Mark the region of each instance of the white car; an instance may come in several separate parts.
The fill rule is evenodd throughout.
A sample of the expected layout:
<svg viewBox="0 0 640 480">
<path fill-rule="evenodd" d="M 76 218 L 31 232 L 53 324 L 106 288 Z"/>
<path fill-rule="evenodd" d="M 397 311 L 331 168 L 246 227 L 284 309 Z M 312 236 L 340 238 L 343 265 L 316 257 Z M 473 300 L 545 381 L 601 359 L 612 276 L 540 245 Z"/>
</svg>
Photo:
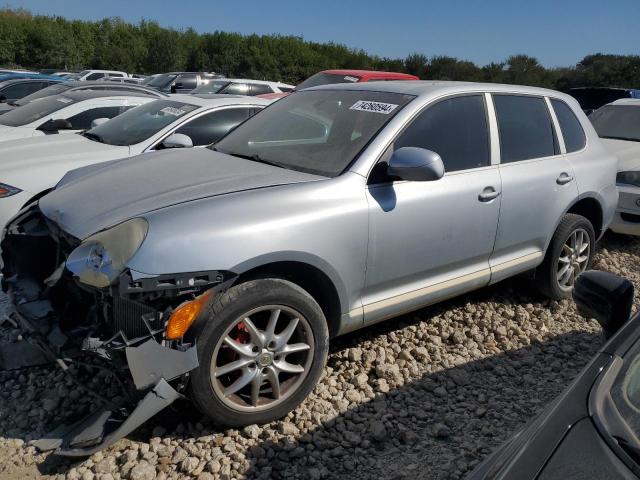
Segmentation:
<svg viewBox="0 0 640 480">
<path fill-rule="evenodd" d="M 128 78 L 129 74 L 125 72 L 120 71 L 104 70 L 84 70 L 76 74 L 71 75 L 69 78 L 73 80 L 85 81 L 86 80 L 102 80 L 111 77 Z"/>
<path fill-rule="evenodd" d="M 240 79 L 222 78 L 209 81 L 210 82 L 196 88 L 189 93 L 194 94 L 228 94 L 254 96 L 275 93 L 284 93 L 293 91 L 296 86 L 278 82 L 244 79 Z"/>
<path fill-rule="evenodd" d="M 0 144 L 5 141 L 36 136 L 42 136 L 54 133 L 73 133 L 91 128 L 94 120 L 105 118 L 112 118 L 133 107 L 156 100 L 151 96 L 123 91 L 105 91 L 90 90 L 49 96 L 15 109 L 0 116 Z"/>
<path fill-rule="evenodd" d="M 205 99 L 187 95 L 176 95 L 168 99 L 157 100 L 133 109 L 84 133 L 75 135 L 59 135 L 0 143 L 0 219 L 0 228 L 25 205 L 38 198 L 54 187 L 67 171 L 94 164 L 128 157 L 167 148 L 190 147 L 201 147 L 215 142 L 236 126 L 272 102 L 252 97 L 220 96 Z"/>
<path fill-rule="evenodd" d="M 640 99 L 621 99 L 602 107 L 591 114 L 589 118 L 606 147 L 618 157 L 617 185 L 619 193 L 619 201 L 613 222 L 609 228 L 617 233 L 633 235 L 640 235 Z"/>
</svg>

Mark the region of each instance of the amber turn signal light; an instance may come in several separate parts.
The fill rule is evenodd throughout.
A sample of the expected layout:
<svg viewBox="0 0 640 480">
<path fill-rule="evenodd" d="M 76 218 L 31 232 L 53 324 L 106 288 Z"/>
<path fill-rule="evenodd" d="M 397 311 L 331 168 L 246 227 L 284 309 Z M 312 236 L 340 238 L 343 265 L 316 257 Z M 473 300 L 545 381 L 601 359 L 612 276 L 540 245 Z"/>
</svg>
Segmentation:
<svg viewBox="0 0 640 480">
<path fill-rule="evenodd" d="M 193 300 L 180 305 L 172 314 L 168 322 L 166 329 L 165 338 L 169 340 L 176 340 L 183 337 L 201 312 L 206 306 L 213 293 L 209 290 Z"/>
</svg>

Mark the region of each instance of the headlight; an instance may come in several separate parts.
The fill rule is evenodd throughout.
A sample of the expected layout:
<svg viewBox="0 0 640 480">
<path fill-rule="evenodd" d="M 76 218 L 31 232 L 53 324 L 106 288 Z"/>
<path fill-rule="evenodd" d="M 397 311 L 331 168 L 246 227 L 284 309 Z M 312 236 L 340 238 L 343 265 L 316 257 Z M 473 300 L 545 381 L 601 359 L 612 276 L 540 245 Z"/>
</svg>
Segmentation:
<svg viewBox="0 0 640 480">
<path fill-rule="evenodd" d="M 66 267 L 83 283 L 96 287 L 103 288 L 112 284 L 123 271 L 127 263 L 142 245 L 148 230 L 148 222 L 142 218 L 134 218 L 107 230 L 96 234 L 88 238 L 70 254 L 66 262 Z"/>
<path fill-rule="evenodd" d="M 640 172 L 632 171 L 628 171 L 626 172 L 618 172 L 616 179 L 616 183 L 621 184 L 631 185 L 640 187 Z"/>
<path fill-rule="evenodd" d="M 0 183 L 0 198 L 3 198 L 11 196 L 19 193 L 23 191 L 22 190 L 16 187 L 14 187 L 10 185 L 2 183 Z"/>
</svg>

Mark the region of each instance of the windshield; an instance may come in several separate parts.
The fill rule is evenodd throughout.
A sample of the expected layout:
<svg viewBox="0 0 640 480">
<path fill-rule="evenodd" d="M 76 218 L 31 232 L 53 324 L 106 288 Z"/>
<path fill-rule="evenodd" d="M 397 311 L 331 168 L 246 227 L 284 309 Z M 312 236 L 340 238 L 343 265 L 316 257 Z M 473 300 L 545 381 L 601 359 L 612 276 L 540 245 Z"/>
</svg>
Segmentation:
<svg viewBox="0 0 640 480">
<path fill-rule="evenodd" d="M 213 94 L 217 93 L 225 87 L 231 82 L 227 81 L 221 81 L 212 81 L 199 87 L 198 87 L 190 92 L 192 94 Z"/>
<path fill-rule="evenodd" d="M 298 85 L 296 86 L 296 90 L 299 90 L 316 86 L 331 84 L 346 83 L 355 83 L 359 81 L 360 77 L 356 76 L 344 75 L 330 74 L 321 72 L 310 77 Z"/>
<path fill-rule="evenodd" d="M 636 438 L 629 438 L 623 439 L 627 442 L 637 443 L 640 438 L 640 343 L 637 342 L 624 356 L 619 371 L 615 372 L 616 378 L 611 387 L 604 387 L 608 390 L 617 410 L 626 424 L 631 430 Z"/>
<path fill-rule="evenodd" d="M 638 106 L 626 105 L 608 105 L 601 108 L 591 114 L 589 118 L 598 134 L 601 138 L 605 138 L 635 141 L 640 141 L 640 103 Z"/>
<path fill-rule="evenodd" d="M 17 127 L 26 125 L 41 119 L 50 115 L 61 109 L 80 101 L 63 95 L 56 95 L 50 97 L 44 98 L 38 101 L 30 103 L 21 107 L 6 113 L 0 117 L 0 124 L 8 126 Z"/>
<path fill-rule="evenodd" d="M 149 138 L 188 113 L 196 110 L 198 106 L 181 102 L 166 100 L 157 100 L 132 109 L 84 133 L 86 137 L 99 142 L 111 145 L 126 146 L 137 144 Z"/>
<path fill-rule="evenodd" d="M 153 88 L 164 88 L 168 86 L 173 80 L 175 80 L 178 75 L 176 74 L 161 74 L 149 81 L 146 85 Z"/>
<path fill-rule="evenodd" d="M 408 95 L 369 91 L 322 90 L 298 92 L 275 102 L 259 114 L 248 120 L 217 143 L 211 148 L 221 152 L 308 173 L 331 177 L 341 174 L 383 126 L 415 97 Z"/>
<path fill-rule="evenodd" d="M 15 105 L 21 106 L 31 102 L 31 101 L 59 94 L 65 92 L 73 87 L 71 85 L 59 84 L 55 84 L 40 90 L 24 97 L 12 103 Z"/>
</svg>

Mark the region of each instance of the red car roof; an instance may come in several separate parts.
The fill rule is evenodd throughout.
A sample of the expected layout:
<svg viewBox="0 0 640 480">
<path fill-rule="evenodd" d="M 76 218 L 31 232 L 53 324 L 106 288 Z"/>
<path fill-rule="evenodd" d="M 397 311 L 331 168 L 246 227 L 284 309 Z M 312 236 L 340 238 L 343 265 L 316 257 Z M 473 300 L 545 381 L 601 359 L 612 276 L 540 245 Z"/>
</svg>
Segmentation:
<svg viewBox="0 0 640 480">
<path fill-rule="evenodd" d="M 359 70 L 338 69 L 334 70 L 327 70 L 320 72 L 323 73 L 339 75 L 359 77 L 361 82 L 369 81 L 373 79 L 378 80 L 382 79 L 387 80 L 419 80 L 418 76 L 403 73 L 379 71 Z"/>
</svg>

